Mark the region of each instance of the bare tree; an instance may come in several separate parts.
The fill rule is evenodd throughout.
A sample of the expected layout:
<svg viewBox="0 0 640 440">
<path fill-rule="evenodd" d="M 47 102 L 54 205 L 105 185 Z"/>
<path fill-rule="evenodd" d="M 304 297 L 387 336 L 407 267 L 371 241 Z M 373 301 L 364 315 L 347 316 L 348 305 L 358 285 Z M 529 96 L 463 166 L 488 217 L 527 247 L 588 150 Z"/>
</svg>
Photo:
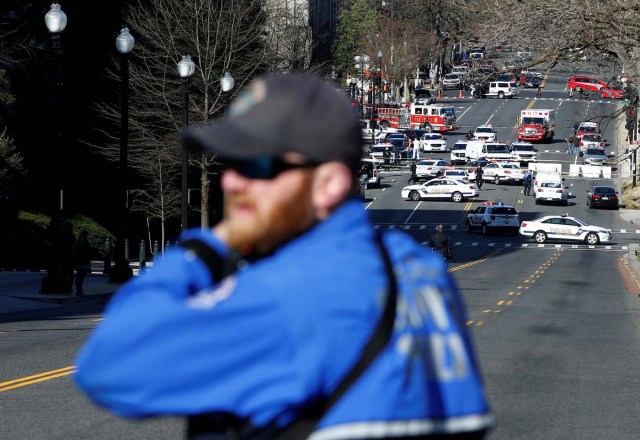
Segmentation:
<svg viewBox="0 0 640 440">
<path fill-rule="evenodd" d="M 268 0 L 266 7 L 267 17 L 265 29 L 266 29 L 265 60 L 270 71 L 301 71 L 310 69 L 312 40 L 311 29 L 309 25 L 309 17 L 308 2 L 299 0 Z"/>
<path fill-rule="evenodd" d="M 259 0 L 140 0 L 125 11 L 124 19 L 137 41 L 131 56 L 130 82 L 131 86 L 129 155 L 131 168 L 138 174 L 133 209 L 143 210 L 147 216 L 165 226 L 167 219 L 179 216 L 180 145 L 179 136 L 181 129 L 181 87 L 176 66 L 182 55 L 190 53 L 197 66 L 191 81 L 189 114 L 192 122 L 198 124 L 220 117 L 223 111 L 224 99 L 219 83 L 226 70 L 232 72 L 236 86 L 232 92 L 239 90 L 254 74 L 257 69 L 263 68 L 265 36 L 263 30 L 265 16 Z M 201 225 L 205 229 L 209 224 L 209 172 L 215 161 L 212 155 L 200 154 L 189 161 L 200 169 Z M 115 161 L 118 155 L 118 133 L 107 129 L 103 132 L 110 140 L 106 146 L 99 147 L 104 154 Z M 117 127 L 121 110 L 116 104 L 102 103 L 98 110 Z M 116 66 L 109 74 L 117 84 L 119 76 Z"/>
<path fill-rule="evenodd" d="M 395 19 L 384 16 L 380 18 L 380 30 L 365 48 L 365 52 L 376 54 L 380 48 L 385 55 L 386 74 L 393 74 L 394 79 L 403 83 L 405 94 L 404 100 L 407 101 L 408 83 L 408 78 L 414 75 L 419 68 L 426 63 L 434 47 L 434 37 L 423 30 L 412 20 Z M 388 66 L 393 66 L 392 73 Z"/>
</svg>

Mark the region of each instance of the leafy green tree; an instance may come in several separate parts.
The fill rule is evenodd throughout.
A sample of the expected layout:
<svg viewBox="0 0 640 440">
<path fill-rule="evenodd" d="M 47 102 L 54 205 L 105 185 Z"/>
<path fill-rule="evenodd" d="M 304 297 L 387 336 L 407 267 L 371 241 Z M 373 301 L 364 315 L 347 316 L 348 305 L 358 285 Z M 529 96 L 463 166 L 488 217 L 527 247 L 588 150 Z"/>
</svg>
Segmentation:
<svg viewBox="0 0 640 440">
<path fill-rule="evenodd" d="M 349 71 L 354 69 L 354 56 L 364 53 L 370 45 L 370 41 L 375 40 L 379 30 L 379 15 L 376 9 L 373 8 L 369 0 L 345 0 L 340 10 L 339 14 L 337 31 L 338 35 L 338 39 L 335 45 L 334 56 L 335 66 L 339 69 L 345 71 Z M 375 57 L 375 54 L 369 53 L 370 56 Z"/>
</svg>

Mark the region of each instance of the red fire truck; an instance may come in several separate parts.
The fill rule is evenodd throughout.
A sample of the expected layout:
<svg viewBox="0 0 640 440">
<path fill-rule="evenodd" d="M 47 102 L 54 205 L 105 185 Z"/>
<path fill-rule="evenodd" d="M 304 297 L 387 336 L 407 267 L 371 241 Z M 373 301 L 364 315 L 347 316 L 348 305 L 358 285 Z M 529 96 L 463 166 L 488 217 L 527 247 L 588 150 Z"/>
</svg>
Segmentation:
<svg viewBox="0 0 640 440">
<path fill-rule="evenodd" d="M 396 105 L 382 104 L 376 107 L 376 119 L 379 126 L 398 128 L 404 127 L 411 128 L 422 128 L 429 131 L 440 132 L 445 132 L 458 129 L 456 114 L 453 106 L 438 104 L 416 104 L 412 103 L 409 107 L 402 105 Z M 367 105 L 365 109 L 365 118 L 370 119 L 373 106 Z"/>
</svg>

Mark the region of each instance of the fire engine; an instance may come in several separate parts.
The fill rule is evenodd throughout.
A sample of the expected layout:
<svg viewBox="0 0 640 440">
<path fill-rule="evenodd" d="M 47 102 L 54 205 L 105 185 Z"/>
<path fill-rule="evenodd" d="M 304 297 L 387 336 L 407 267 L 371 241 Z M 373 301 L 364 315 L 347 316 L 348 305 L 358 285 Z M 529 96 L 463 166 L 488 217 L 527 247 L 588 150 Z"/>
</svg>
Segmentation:
<svg viewBox="0 0 640 440">
<path fill-rule="evenodd" d="M 438 104 L 416 104 L 412 103 L 410 106 L 382 104 L 376 107 L 376 118 L 378 125 L 384 128 L 390 127 L 397 128 L 407 127 L 408 128 L 421 128 L 428 131 L 445 132 L 458 129 L 456 114 L 453 106 Z M 370 118 L 372 107 L 368 105 L 364 111 L 369 115 L 365 118 Z"/>
<path fill-rule="evenodd" d="M 555 109 L 530 109 L 526 110 L 521 110 L 520 125 L 518 129 L 517 138 L 520 141 L 529 141 L 552 142 L 555 131 L 555 117 L 556 113 Z"/>
</svg>

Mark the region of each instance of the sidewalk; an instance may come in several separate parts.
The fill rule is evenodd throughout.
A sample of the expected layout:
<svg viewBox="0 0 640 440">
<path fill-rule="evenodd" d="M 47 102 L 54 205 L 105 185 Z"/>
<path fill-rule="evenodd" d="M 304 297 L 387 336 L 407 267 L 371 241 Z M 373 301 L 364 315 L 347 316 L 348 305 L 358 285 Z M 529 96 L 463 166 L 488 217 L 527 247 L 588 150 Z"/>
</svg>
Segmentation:
<svg viewBox="0 0 640 440">
<path fill-rule="evenodd" d="M 102 300 L 107 300 L 120 287 L 122 283 L 109 283 L 108 275 L 104 275 L 94 264 L 92 272 L 85 279 L 83 285 L 85 296 L 81 297 L 74 293 L 40 294 L 41 280 L 47 275 L 47 271 L 0 271 L 0 314 L 4 314 L 21 311 L 56 307 L 61 305 Z M 138 272 L 136 267 L 134 274 Z"/>
</svg>

